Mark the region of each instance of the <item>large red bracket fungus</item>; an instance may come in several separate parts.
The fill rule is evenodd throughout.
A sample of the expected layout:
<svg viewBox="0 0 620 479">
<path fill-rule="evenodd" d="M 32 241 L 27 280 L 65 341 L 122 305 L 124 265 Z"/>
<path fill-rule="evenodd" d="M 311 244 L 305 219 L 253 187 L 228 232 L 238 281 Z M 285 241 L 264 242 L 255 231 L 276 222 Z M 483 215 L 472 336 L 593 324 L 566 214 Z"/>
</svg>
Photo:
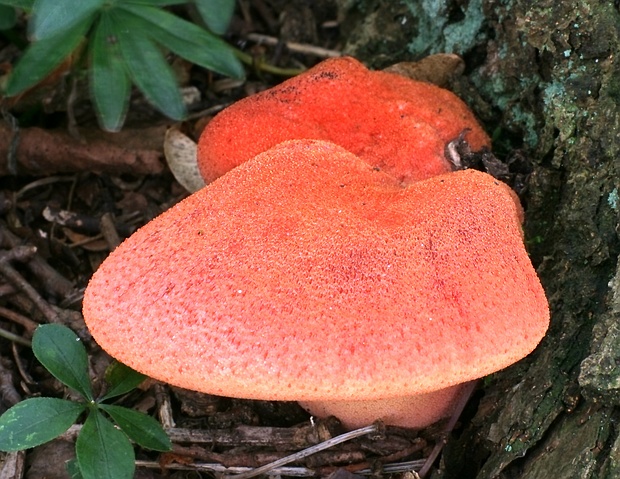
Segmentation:
<svg viewBox="0 0 620 479">
<path fill-rule="evenodd" d="M 325 61 L 308 71 L 273 88 L 239 101 L 216 116 L 203 132 L 198 145 L 198 161 L 202 175 L 208 183 L 236 166 L 283 141 L 293 139 L 317 139 L 331 141 L 357 155 L 373 166 L 378 167 L 406 183 L 451 171 L 451 166 L 444 153 L 448 143 L 463 134 L 474 152 L 490 145 L 490 140 L 466 105 L 452 93 L 429 83 L 415 81 L 393 73 L 369 70 L 353 58 L 337 58 Z"/>
<path fill-rule="evenodd" d="M 311 408 L 336 413 L 350 427 L 378 418 L 365 401 L 388 405 L 380 415 L 389 423 L 415 427 L 424 426 L 448 414 L 459 384 L 508 366 L 529 353 L 545 333 L 548 320 L 547 301 L 522 243 L 519 206 L 508 188 L 483 172 L 463 171 L 436 176 L 403 188 L 399 181 L 338 146 L 322 141 L 301 140 L 282 143 L 246 162 L 152 221 L 114 251 L 94 275 L 84 297 L 84 316 L 95 339 L 111 355 L 149 376 L 182 387 L 225 396 L 278 400 L 299 400 Z"/>
<path fill-rule="evenodd" d="M 489 175 L 475 171 L 452 171 L 443 155 L 446 143 L 468 129 L 468 140 L 478 148 L 489 142 L 462 103 L 449 93 L 438 96 L 453 106 L 434 106 L 428 97 L 423 99 L 439 117 L 414 112 L 415 97 L 396 76 L 370 73 L 353 60 L 343 59 L 313 69 L 303 78 L 261 94 L 213 121 L 200 148 L 223 175 L 145 226 L 118 247 L 95 273 L 84 295 L 84 318 L 95 339 L 111 355 L 146 375 L 181 387 L 219 395 L 255 399 L 299 401 L 316 415 L 335 414 L 350 428 L 380 419 L 389 424 L 421 428 L 449 414 L 463 384 L 508 366 L 530 353 L 546 332 L 549 316 L 546 298 L 522 242 L 522 209 L 512 190 Z M 356 108 L 355 115 L 315 127 L 313 122 L 324 121 L 324 107 L 303 93 L 335 68 L 343 73 L 326 76 L 332 87 L 324 93 Z M 375 124 L 369 124 L 369 103 L 407 112 L 396 120 L 376 109 Z M 313 104 L 302 126 L 295 122 L 304 101 Z M 261 105 L 270 96 L 279 98 L 274 112 Z M 364 89 L 373 87 L 381 100 L 364 98 Z M 292 140 L 306 131 L 322 138 Z M 346 97 L 347 85 L 357 94 L 353 99 Z M 395 142 L 406 140 L 406 155 Z M 240 131 L 240 117 L 248 121 L 245 131 Z M 368 83 L 360 90 L 357 85 L 360 79 Z M 234 134 L 251 136 L 237 141 Z M 397 93 L 411 99 L 395 100 Z M 235 134 L 226 133 L 229 122 Z M 421 131 L 422 139 L 410 139 Z"/>
</svg>

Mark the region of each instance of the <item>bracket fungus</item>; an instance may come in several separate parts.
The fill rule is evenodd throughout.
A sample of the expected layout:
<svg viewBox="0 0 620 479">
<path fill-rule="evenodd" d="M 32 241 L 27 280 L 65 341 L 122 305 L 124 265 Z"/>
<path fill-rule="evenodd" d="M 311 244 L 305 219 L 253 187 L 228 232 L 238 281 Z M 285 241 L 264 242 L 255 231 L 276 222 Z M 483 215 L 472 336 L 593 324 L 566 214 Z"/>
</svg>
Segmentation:
<svg viewBox="0 0 620 479">
<path fill-rule="evenodd" d="M 247 160 L 285 140 L 298 139 L 314 139 L 331 141 L 343 147 L 371 164 L 407 183 L 451 171 L 451 166 L 445 155 L 446 145 L 463 134 L 473 152 L 490 146 L 490 140 L 464 102 L 451 92 L 429 83 L 409 79 L 394 73 L 369 70 L 352 57 L 342 57 L 324 61 L 308 71 L 277 86 L 239 101 L 221 112 L 208 124 L 199 141 L 198 163 L 203 177 L 208 183 Z"/>
<path fill-rule="evenodd" d="M 549 316 L 545 295 L 524 247 L 521 228 L 521 208 L 511 189 L 483 172 L 461 171 L 439 174 L 404 184 L 400 175 L 378 168 L 362 154 L 328 141 L 305 139 L 280 142 L 276 145 L 261 144 L 267 150 L 242 161 L 239 165 L 144 226 L 110 254 L 92 278 L 84 297 L 84 318 L 95 340 L 112 356 L 146 375 L 181 387 L 218 395 L 269 400 L 294 400 L 318 414 L 335 414 L 350 428 L 378 419 L 404 427 L 423 427 L 449 414 L 462 384 L 509 366 L 532 351 L 546 332 Z"/>
</svg>

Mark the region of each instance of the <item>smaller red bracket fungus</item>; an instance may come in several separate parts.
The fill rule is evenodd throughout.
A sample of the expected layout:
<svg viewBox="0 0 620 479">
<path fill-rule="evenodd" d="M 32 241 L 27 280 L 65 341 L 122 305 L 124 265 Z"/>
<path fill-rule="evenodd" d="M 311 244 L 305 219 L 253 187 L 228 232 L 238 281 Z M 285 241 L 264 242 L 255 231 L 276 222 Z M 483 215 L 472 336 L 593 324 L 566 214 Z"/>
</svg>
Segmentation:
<svg viewBox="0 0 620 479">
<path fill-rule="evenodd" d="M 549 316 L 545 295 L 523 245 L 519 205 L 509 188 L 485 173 L 460 170 L 403 186 L 401 182 L 337 145 L 323 141 L 301 140 L 285 142 L 252 158 L 150 222 L 118 247 L 95 273 L 84 295 L 84 318 L 94 338 L 112 356 L 147 375 L 178 386 L 217 395 L 270 400 L 296 400 L 317 413 L 335 413 L 350 428 L 382 418 L 387 424 L 421 428 L 450 413 L 461 384 L 506 367 L 530 353 L 546 332 Z"/>
<path fill-rule="evenodd" d="M 464 134 L 473 152 L 490 146 L 490 140 L 466 105 L 451 92 L 426 82 L 415 81 L 393 73 L 368 70 L 354 58 L 345 57 L 327 60 L 306 72 L 275 87 L 242 100 L 222 111 L 208 124 L 199 141 L 198 161 L 201 173 L 207 183 L 247 160 L 285 140 L 296 139 L 317 139 L 330 141 L 343 147 L 366 161 L 407 183 L 451 171 L 451 166 L 445 155 L 446 144 Z"/>
</svg>

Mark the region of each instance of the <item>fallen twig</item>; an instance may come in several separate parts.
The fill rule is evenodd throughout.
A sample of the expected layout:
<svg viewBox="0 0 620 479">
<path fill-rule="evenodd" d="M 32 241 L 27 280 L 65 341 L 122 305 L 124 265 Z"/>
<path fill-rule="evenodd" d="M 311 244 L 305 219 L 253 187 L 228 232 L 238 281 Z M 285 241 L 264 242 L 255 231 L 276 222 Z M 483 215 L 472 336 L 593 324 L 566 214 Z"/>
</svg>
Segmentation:
<svg viewBox="0 0 620 479">
<path fill-rule="evenodd" d="M 451 432 L 454 428 L 477 385 L 478 381 L 471 381 L 465 385 L 455 409 L 444 429 L 444 436 Z M 445 445 L 446 437 L 439 439 L 436 444 L 419 473 L 420 478 L 424 479 L 430 470 Z"/>
<path fill-rule="evenodd" d="M 27 331 L 28 335 L 32 335 L 39 324 L 38 323 L 23 315 L 7 308 L 0 306 L 0 316 L 13 322 L 21 326 Z"/>
<path fill-rule="evenodd" d="M 201 430 L 176 428 L 168 429 L 167 433 L 173 442 L 186 442 L 194 444 L 205 444 L 221 446 L 251 446 L 255 447 L 268 446 L 275 448 L 286 447 L 290 449 L 297 449 L 314 445 L 333 438 L 329 426 L 320 423 L 315 426 L 305 426 L 297 428 L 287 428 L 240 426 L 233 429 Z"/>
<path fill-rule="evenodd" d="M 314 446 L 309 447 L 303 450 L 249 471 L 233 475 L 223 476 L 233 479 L 248 479 L 259 475 L 271 473 L 275 469 L 284 466 L 288 464 L 302 459 L 318 452 L 332 447 L 343 442 L 362 436 L 379 432 L 379 425 L 373 424 L 335 437 Z"/>
<path fill-rule="evenodd" d="M 0 394 L 3 404 L 10 407 L 20 402 L 22 398 L 14 386 L 14 379 L 11 371 L 4 363 L 5 359 L 3 357 L 0 361 Z"/>
<path fill-rule="evenodd" d="M 17 289 L 23 292 L 41 312 L 48 322 L 62 324 L 61 320 L 56 312 L 40 295 L 34 287 L 24 279 L 24 277 L 9 263 L 13 260 L 23 261 L 32 258 L 36 251 L 36 247 L 32 246 L 17 246 L 9 250 L 0 252 L 0 274 Z"/>
<path fill-rule="evenodd" d="M 23 345 L 29 347 L 31 346 L 31 342 L 23 338 L 19 335 L 6 330 L 2 328 L 0 328 L 0 337 L 2 337 L 6 339 Z"/>
<path fill-rule="evenodd" d="M 2 462 L 2 468 L 0 471 L 0 479 L 14 479 L 23 477 L 25 470 L 25 465 L 26 451 L 16 451 L 7 453 Z"/>
<path fill-rule="evenodd" d="M 122 173 L 143 174 L 158 174 L 164 170 L 164 166 L 162 144 L 166 126 L 159 126 L 137 130 L 126 129 L 119 133 L 107 133 L 100 130 L 80 129 L 81 140 L 77 140 L 65 130 L 46 130 L 34 127 L 16 130 L 4 122 L 0 122 L 0 175 L 19 174 L 49 175 L 64 172 L 79 172 L 83 171 L 106 172 L 118 175 Z M 20 135 L 16 141 L 17 130 Z"/>
<path fill-rule="evenodd" d="M 77 292 L 73 283 L 64 277 L 53 268 L 38 254 L 34 254 L 30 260 L 26 265 L 35 276 L 40 279 L 44 289 L 51 294 L 61 298 L 68 298 L 73 296 Z M 23 245 L 23 240 L 10 231 L 4 222 L 0 221 L 0 245 L 5 248 L 8 249 Z"/>
<path fill-rule="evenodd" d="M 339 57 L 344 55 L 341 51 L 331 50 L 313 45 L 283 41 L 275 37 L 262 34 L 251 33 L 247 35 L 247 39 L 257 43 L 272 46 L 282 45 L 292 52 L 313 55 L 322 58 L 326 58 Z"/>
</svg>

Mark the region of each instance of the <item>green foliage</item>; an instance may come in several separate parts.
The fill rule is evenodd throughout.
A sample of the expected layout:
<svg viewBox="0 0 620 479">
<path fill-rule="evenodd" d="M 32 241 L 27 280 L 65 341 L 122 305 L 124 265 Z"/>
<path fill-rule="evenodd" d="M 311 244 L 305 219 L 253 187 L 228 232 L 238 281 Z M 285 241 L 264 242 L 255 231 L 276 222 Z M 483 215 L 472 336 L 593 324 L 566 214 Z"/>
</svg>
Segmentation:
<svg viewBox="0 0 620 479">
<path fill-rule="evenodd" d="M 68 429 L 86 409 L 86 405 L 66 400 L 53 398 L 31 398 L 21 402 L 11 408 L 0 417 L 0 450 L 7 451 L 16 451 L 40 445 L 57 437 Z"/>
<path fill-rule="evenodd" d="M 25 10 L 29 10 L 31 9 L 33 5 L 35 0 L 0 0 L 0 5 L 4 5 Z"/>
<path fill-rule="evenodd" d="M 32 342 L 32 348 L 36 357 L 54 377 L 79 393 L 88 401 L 93 401 L 93 394 L 88 373 L 88 357 L 85 349 L 75 334 L 68 328 L 55 325 L 44 325 L 37 329 Z"/>
<path fill-rule="evenodd" d="M 206 30 L 167 11 L 161 7 L 188 2 L 175 0 L 41 0 L 0 0 L 0 8 L 20 7 L 30 11 L 29 34 L 33 41 L 15 67 L 8 81 L 5 94 L 9 96 L 17 95 L 41 81 L 71 55 L 75 56 L 73 64 L 78 66 L 84 63 L 77 60 L 85 53 L 91 96 L 102 128 L 116 132 L 122 127 L 129 103 L 131 84 L 135 85 L 155 107 L 171 118 L 179 120 L 185 117 L 185 109 L 175 76 L 165 57 L 165 52 L 170 51 L 202 67 L 233 77 L 243 77 L 243 69 L 232 47 L 215 35 L 224 33 L 232 15 L 235 0 L 194 0 L 197 10 L 211 30 Z"/>
<path fill-rule="evenodd" d="M 86 420 L 81 432 L 76 441 L 76 453 L 79 470 L 84 478 L 107 478 L 130 479 L 134 477 L 134 456 L 132 447 L 126 435 L 118 429 L 96 409 Z"/>
<path fill-rule="evenodd" d="M 17 18 L 17 13 L 16 9 L 30 10 L 35 0 L 0 0 L 0 31 L 10 29 L 16 24 Z"/>
<path fill-rule="evenodd" d="M 88 414 L 76 442 L 76 461 L 67 466 L 72 476 L 86 479 L 121 479 L 134 477 L 134 453 L 130 440 L 143 447 L 158 451 L 168 451 L 171 446 L 169 438 L 158 422 L 150 416 L 128 408 L 102 403 L 107 400 L 129 392 L 144 380 L 144 376 L 119 363 L 115 363 L 106 371 L 107 393 L 95 400 L 88 373 L 88 357 L 85 349 L 76 335 L 67 327 L 49 324 L 40 326 L 35 332 L 32 344 L 33 351 L 38 360 L 59 380 L 82 395 L 84 402 L 52 398 L 33 398 L 24 400 L 11 408 L 0 417 L 0 451 L 17 451 L 37 446 L 56 438 L 68 429 L 84 413 Z"/>
<path fill-rule="evenodd" d="M 0 4 L 0 30 L 6 30 L 11 28 L 15 25 L 17 16 L 16 17 L 16 12 L 14 8 L 10 6 Z"/>
<path fill-rule="evenodd" d="M 196 6 L 201 16 L 210 30 L 219 35 L 224 34 L 232 17 L 234 9 L 234 2 L 227 0 L 195 0 Z"/>
</svg>

